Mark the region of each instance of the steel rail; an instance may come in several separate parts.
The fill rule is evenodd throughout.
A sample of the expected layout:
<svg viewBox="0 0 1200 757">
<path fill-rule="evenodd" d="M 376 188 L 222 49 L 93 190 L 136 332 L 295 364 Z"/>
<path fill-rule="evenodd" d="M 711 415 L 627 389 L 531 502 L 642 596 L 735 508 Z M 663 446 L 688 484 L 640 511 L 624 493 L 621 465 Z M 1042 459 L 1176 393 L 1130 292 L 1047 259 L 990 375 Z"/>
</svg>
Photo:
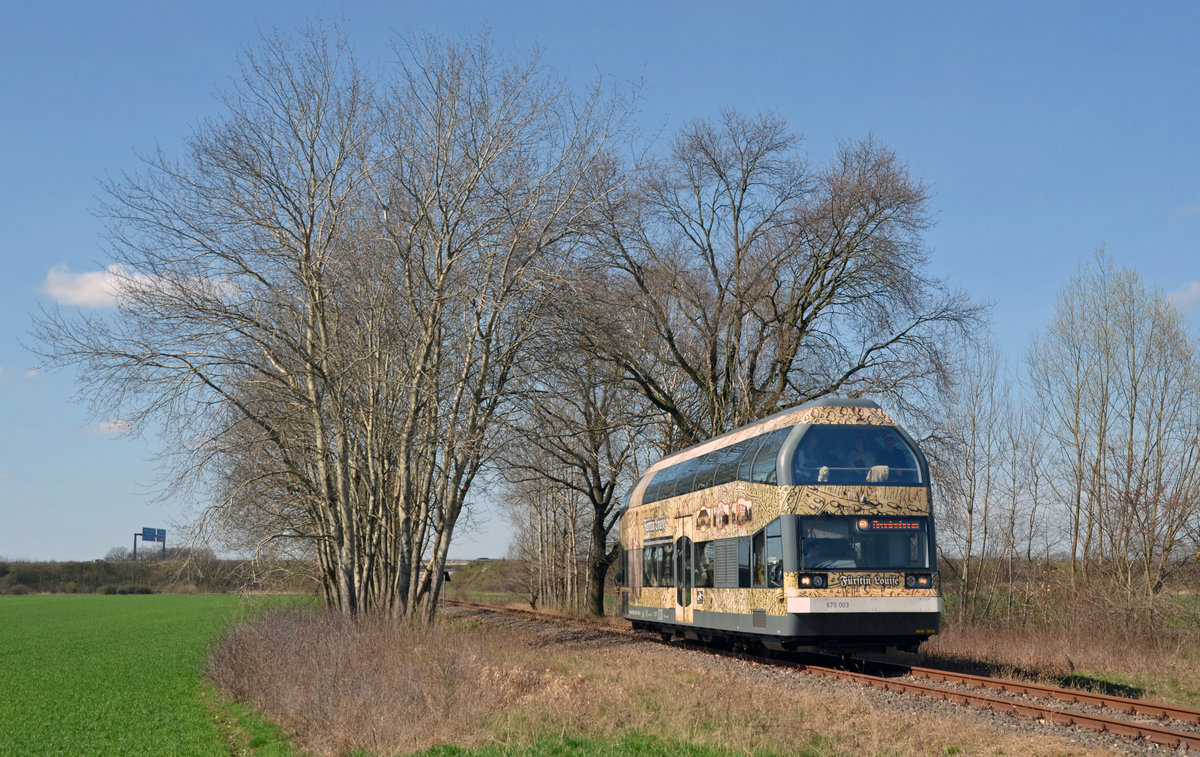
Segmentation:
<svg viewBox="0 0 1200 757">
<path fill-rule="evenodd" d="M 1091 705 L 1126 714 L 1147 716 L 1163 720 L 1170 719 L 1194 725 L 1200 725 L 1200 710 L 1136 699 L 1043 685 L 1006 680 L 934 669 L 904 666 L 895 666 L 906 674 L 937 681 L 970 685 L 1005 692 L 1059 700 L 1069 703 Z"/>
<path fill-rule="evenodd" d="M 1200 733 L 1181 731 L 1143 723 L 1058 709 L 1053 707 L 1006 699 L 860 673 L 818 666 L 798 665 L 804 671 L 892 691 L 919 695 L 956 703 L 984 707 L 995 711 L 1011 713 L 1068 726 L 1075 726 L 1134 739 L 1141 739 L 1172 748 L 1194 750 L 1200 749 Z"/>
</svg>

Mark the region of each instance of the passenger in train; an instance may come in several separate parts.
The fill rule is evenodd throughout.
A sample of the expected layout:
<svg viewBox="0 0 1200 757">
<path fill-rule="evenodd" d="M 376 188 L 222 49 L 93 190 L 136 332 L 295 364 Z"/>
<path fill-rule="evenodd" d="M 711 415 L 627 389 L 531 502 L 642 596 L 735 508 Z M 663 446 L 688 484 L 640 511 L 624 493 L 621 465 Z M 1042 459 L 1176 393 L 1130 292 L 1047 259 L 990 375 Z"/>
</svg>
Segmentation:
<svg viewBox="0 0 1200 757">
<path fill-rule="evenodd" d="M 865 439 L 861 436 L 856 436 L 852 443 L 852 447 L 845 456 L 845 466 L 849 468 L 868 469 L 875 465 L 875 456 L 873 452 L 867 448 Z"/>
<path fill-rule="evenodd" d="M 795 479 L 799 482 L 812 482 L 817 480 L 817 472 L 820 467 L 828 464 L 827 455 L 820 447 L 820 441 L 816 434 L 810 433 L 805 436 L 800 448 L 796 452 L 794 465 Z"/>
<path fill-rule="evenodd" d="M 894 436 L 888 435 L 884 441 L 884 449 L 879 458 L 878 463 L 887 465 L 892 468 L 902 468 L 912 466 L 908 457 L 901 449 L 896 447 Z"/>
<path fill-rule="evenodd" d="M 768 559 L 767 572 L 767 584 L 768 588 L 779 588 L 783 586 L 783 563 L 781 558 L 776 557 Z"/>
<path fill-rule="evenodd" d="M 892 481 L 905 480 L 913 464 L 906 453 L 896 446 L 894 436 L 888 435 L 884 442 L 884 448 L 878 459 L 878 463 L 889 467 L 889 476 Z"/>
</svg>

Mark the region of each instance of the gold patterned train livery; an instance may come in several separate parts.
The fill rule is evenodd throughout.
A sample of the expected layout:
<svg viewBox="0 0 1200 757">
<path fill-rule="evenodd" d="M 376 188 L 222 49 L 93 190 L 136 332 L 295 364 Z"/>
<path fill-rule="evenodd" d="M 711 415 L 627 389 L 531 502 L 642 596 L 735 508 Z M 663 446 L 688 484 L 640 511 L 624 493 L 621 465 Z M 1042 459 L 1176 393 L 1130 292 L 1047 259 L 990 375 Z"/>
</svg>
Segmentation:
<svg viewBox="0 0 1200 757">
<path fill-rule="evenodd" d="M 631 492 L 620 523 L 621 559 L 617 574 L 619 610 L 636 628 L 701 640 L 761 644 L 774 649 L 816 648 L 840 652 L 891 647 L 911 650 L 939 629 L 941 604 L 936 581 L 936 556 L 927 461 L 913 440 L 874 401 L 821 400 L 794 408 L 669 456 L 651 466 Z"/>
</svg>

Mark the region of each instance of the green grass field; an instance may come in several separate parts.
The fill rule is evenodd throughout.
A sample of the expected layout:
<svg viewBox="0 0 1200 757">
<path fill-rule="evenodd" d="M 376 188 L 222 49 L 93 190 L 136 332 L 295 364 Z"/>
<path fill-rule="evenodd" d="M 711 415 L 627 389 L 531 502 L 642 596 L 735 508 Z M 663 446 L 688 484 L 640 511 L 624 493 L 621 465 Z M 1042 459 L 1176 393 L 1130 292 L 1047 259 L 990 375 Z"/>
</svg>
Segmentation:
<svg viewBox="0 0 1200 757">
<path fill-rule="evenodd" d="M 230 753 L 216 720 L 202 697 L 205 652 L 243 605 L 241 598 L 230 595 L 56 595 L 0 598 L 0 698 L 0 755 L 213 755 Z"/>
</svg>

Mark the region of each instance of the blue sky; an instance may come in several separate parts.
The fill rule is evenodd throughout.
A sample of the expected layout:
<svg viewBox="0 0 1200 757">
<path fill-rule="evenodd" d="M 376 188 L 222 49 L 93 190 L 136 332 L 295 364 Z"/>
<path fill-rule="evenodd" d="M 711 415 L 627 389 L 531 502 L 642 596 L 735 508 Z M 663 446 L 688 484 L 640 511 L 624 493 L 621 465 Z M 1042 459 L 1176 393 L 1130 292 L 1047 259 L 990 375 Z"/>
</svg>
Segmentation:
<svg viewBox="0 0 1200 757">
<path fill-rule="evenodd" d="M 113 546 L 130 546 L 143 525 L 168 528 L 168 546 L 187 524 L 196 502 L 154 498 L 156 438 L 122 436 L 117 418 L 93 418 L 74 398 L 73 375 L 40 370 L 28 349 L 31 313 L 52 296 L 86 289 L 108 262 L 96 211 L 101 178 L 138 168 L 137 154 L 160 146 L 170 154 L 195 126 L 222 115 L 216 96 L 237 74 L 237 55 L 264 30 L 292 31 L 309 20 L 342 21 L 362 64 L 386 67 L 391 38 L 415 31 L 460 36 L 488 27 L 499 46 L 523 51 L 540 44 L 547 62 L 579 84 L 600 73 L 620 81 L 644 80 L 638 123 L 647 133 L 718 114 L 722 108 L 775 111 L 806 137 L 805 148 L 814 162 L 828 159 L 837 141 L 871 135 L 892 148 L 933 188 L 937 226 L 927 234 L 934 274 L 993 306 L 993 333 L 1010 362 L 1016 363 L 1052 313 L 1056 292 L 1099 245 L 1171 297 L 1197 322 L 1200 300 L 1200 4 L 1189 2 L 1128 3 L 662 2 L 343 2 L 85 2 L 6 4 L 0 15 L 0 364 L 0 557 L 59 560 L 100 558 Z M 507 528 L 483 507 L 475 531 L 454 544 L 453 557 L 502 556 L 507 548 Z"/>
</svg>

